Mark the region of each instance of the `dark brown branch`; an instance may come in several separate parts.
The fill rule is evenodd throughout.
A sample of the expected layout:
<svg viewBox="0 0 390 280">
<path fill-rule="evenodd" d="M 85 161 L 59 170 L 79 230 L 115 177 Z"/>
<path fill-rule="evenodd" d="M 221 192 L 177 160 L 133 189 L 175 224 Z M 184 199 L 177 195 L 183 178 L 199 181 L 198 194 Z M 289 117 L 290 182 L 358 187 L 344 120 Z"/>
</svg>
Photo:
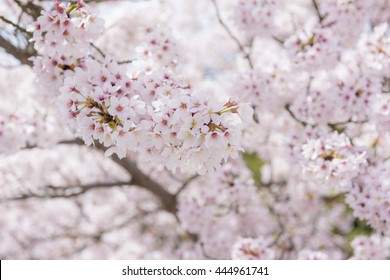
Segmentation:
<svg viewBox="0 0 390 280">
<path fill-rule="evenodd" d="M 177 205 L 176 196 L 168 192 L 162 185 L 155 181 L 138 168 L 136 163 L 128 158 L 120 159 L 115 155 L 109 157 L 119 165 L 127 171 L 131 176 L 131 184 L 136 185 L 145 189 L 157 196 L 160 201 L 162 206 L 166 211 L 176 214 L 176 210 Z M 108 149 L 101 144 L 96 142 L 94 147 L 104 152 Z"/>
<path fill-rule="evenodd" d="M 33 34 L 22 27 L 18 24 L 11 21 L 2 16 L 1 15 L 0 19 L 8 24 L 12 26 L 22 33 L 27 43 L 24 47 L 20 47 L 15 45 L 9 40 L 2 35 L 0 35 L 0 48 L 4 48 L 5 52 L 19 60 L 21 64 L 32 66 L 34 64 L 29 59 L 30 57 L 38 55 L 30 43 L 28 43 L 32 35 Z M 13 0 L 19 7 L 22 11 L 21 15 L 24 13 L 30 15 L 35 21 L 39 16 L 43 8 L 35 4 L 30 1 L 25 4 L 18 0 Z"/>
<path fill-rule="evenodd" d="M 36 55 L 36 53 L 34 49 L 30 48 L 30 44 L 29 46 L 28 44 L 26 48 L 20 48 L 11 43 L 10 41 L 5 38 L 0 34 L 0 48 L 2 48 L 10 55 L 11 55 L 17 59 L 23 64 L 31 66 L 33 65 L 32 61 L 29 60 L 30 57 Z"/>
<path fill-rule="evenodd" d="M 137 166 L 136 163 L 126 158 L 124 159 L 119 159 L 115 154 L 111 158 L 119 165 L 127 171 L 131 176 L 131 184 L 136 185 L 145 189 L 157 196 L 160 201 L 163 208 L 167 211 L 175 214 L 177 210 L 177 203 L 175 195 L 172 194 L 165 190 L 164 187 L 141 171 Z M 97 147 L 100 149 L 102 147 Z"/>
<path fill-rule="evenodd" d="M 154 180 L 144 173 L 137 167 L 136 163 L 126 158 L 124 159 L 119 159 L 116 155 L 112 155 L 111 159 L 127 171 L 131 177 L 131 181 L 126 184 L 132 185 L 136 185 L 147 190 L 156 196 L 157 196 L 165 210 L 172 213 L 176 214 L 176 195 L 172 194 L 165 190 L 163 186 Z M 71 144 L 84 145 L 84 142 L 80 139 L 73 139 L 59 142 L 59 144 Z M 103 152 L 107 150 L 103 145 L 96 142 L 94 147 Z M 35 148 L 38 146 L 30 146 L 26 148 Z M 82 193 L 71 195 L 74 196 L 82 194 Z M 182 183 L 185 185 L 190 181 Z"/>
<path fill-rule="evenodd" d="M 0 34 L 0 48 L 4 48 L 5 52 L 19 60 L 21 64 L 32 66 L 34 64 L 29 59 L 30 57 L 38 55 L 29 42 L 33 34 L 24 28 L 19 25 L 20 18 L 22 14 L 27 14 L 31 16 L 35 20 L 38 18 L 43 8 L 35 4 L 31 1 L 29 1 L 25 4 L 18 0 L 14 0 L 21 10 L 21 14 L 19 17 L 18 23 L 15 23 L 0 15 L 0 20 L 1 20 L 12 26 L 23 35 L 24 38 L 27 43 L 21 47 L 16 45 L 10 40 Z"/>
<path fill-rule="evenodd" d="M 18 0 L 13 0 L 20 8 L 23 12 L 29 15 L 35 20 L 40 16 L 41 12 L 44 9 L 40 6 L 35 4 L 31 1 L 30 1 L 25 4 Z"/>
</svg>

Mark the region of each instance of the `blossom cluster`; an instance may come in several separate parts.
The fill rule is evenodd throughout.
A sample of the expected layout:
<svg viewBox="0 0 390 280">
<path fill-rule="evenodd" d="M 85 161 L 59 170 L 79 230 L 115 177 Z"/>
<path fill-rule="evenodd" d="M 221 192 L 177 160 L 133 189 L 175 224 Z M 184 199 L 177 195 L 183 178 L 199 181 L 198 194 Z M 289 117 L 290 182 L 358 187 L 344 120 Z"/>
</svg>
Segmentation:
<svg viewBox="0 0 390 280">
<path fill-rule="evenodd" d="M 337 61 L 338 51 L 338 45 L 337 41 L 329 30 L 317 28 L 313 30 L 301 30 L 288 38 L 285 42 L 285 46 L 291 53 L 293 63 L 298 67 L 300 67 L 309 71 L 314 71 L 318 69 L 325 69 L 334 67 Z"/>
<path fill-rule="evenodd" d="M 385 76 L 389 73 L 390 69 L 390 31 L 388 23 L 383 23 L 380 25 L 376 26 L 371 34 L 364 34 L 360 40 L 358 45 L 360 53 L 364 57 L 367 67 L 372 69 L 381 75 Z"/>
<path fill-rule="evenodd" d="M 103 32 L 103 22 L 93 11 L 89 6 L 80 1 L 75 4 L 68 4 L 56 1 L 54 9 L 45 11 L 38 18 L 35 24 L 32 39 L 35 48 L 39 55 L 33 58 L 34 70 L 38 77 L 41 91 L 47 95 L 51 100 L 55 100 L 56 96 L 53 92 L 63 84 L 65 76 L 70 74 L 76 67 L 82 65 L 83 60 L 91 51 L 91 41 L 97 38 Z"/>
<path fill-rule="evenodd" d="M 370 13 L 374 13 L 374 6 L 371 1 L 357 0 L 350 1 L 348 0 L 331 0 L 327 1 L 318 1 L 321 11 L 325 15 L 323 24 L 330 27 L 335 37 L 339 39 L 340 43 L 344 46 L 352 46 L 359 38 L 361 31 L 365 26 L 366 21 L 369 20 Z"/>
<path fill-rule="evenodd" d="M 62 140 L 69 139 L 70 135 L 64 122 L 59 121 L 57 117 L 56 110 L 49 105 L 45 107 L 46 102 L 45 97 L 41 96 L 40 92 L 31 88 L 31 83 L 35 77 L 28 67 L 21 67 L 10 70 L 0 70 L 0 75 L 2 82 L 0 90 L 5 95 L 0 105 L 0 155 L 10 155 L 19 151 L 24 148 L 37 146 L 42 147 L 47 147 L 57 143 Z M 15 85 L 15 80 L 21 81 Z"/>
<path fill-rule="evenodd" d="M 369 166 L 366 169 L 354 182 L 352 187 L 346 197 L 346 201 L 354 211 L 354 215 L 360 219 L 365 220 L 374 228 L 388 236 L 390 233 L 390 228 L 388 220 L 390 212 L 390 182 L 387 176 L 389 169 L 389 165 L 381 162 L 377 159 L 372 159 Z"/>
<path fill-rule="evenodd" d="M 179 59 L 183 59 L 183 57 L 179 51 L 178 43 L 173 36 L 170 35 L 170 29 L 165 29 L 159 26 L 150 26 L 145 29 L 145 36 L 143 44 L 137 48 L 138 56 L 141 58 L 139 59 L 156 61 L 160 65 L 174 68 L 178 63 Z"/>
<path fill-rule="evenodd" d="M 275 252 L 271 249 L 268 248 L 269 244 L 265 241 L 260 238 L 255 239 L 247 238 L 242 238 L 238 240 L 233 246 L 232 253 L 232 259 L 248 260 L 271 259 L 275 259 Z"/>
<path fill-rule="evenodd" d="M 288 80 L 289 71 L 277 64 L 270 66 L 268 69 L 264 67 L 261 69 L 254 69 L 249 72 L 244 74 L 237 78 L 236 84 L 233 88 L 233 92 L 236 91 L 240 92 L 242 97 L 249 101 L 261 111 L 274 111 L 284 106 L 284 104 L 288 99 L 286 92 L 290 88 L 290 84 Z"/>
<path fill-rule="evenodd" d="M 355 259 L 372 260 L 385 259 L 389 258 L 390 254 L 390 239 L 387 237 L 385 237 L 378 235 L 367 236 L 360 236 L 354 239 L 351 244 L 354 250 L 354 256 L 351 258 Z"/>
<path fill-rule="evenodd" d="M 65 113 L 73 124 L 78 130 L 77 134 L 89 145 L 95 140 L 108 147 L 107 154 L 117 153 L 120 158 L 125 157 L 128 150 L 140 153 L 145 160 L 156 162 L 164 165 L 169 169 L 174 171 L 178 168 L 183 172 L 189 173 L 194 172 L 204 173 L 208 170 L 216 169 L 222 161 L 230 157 L 237 157 L 237 153 L 240 149 L 239 142 L 242 119 L 247 120 L 251 118 L 252 110 L 248 104 L 240 104 L 232 99 L 221 105 L 204 94 L 193 91 L 189 85 L 184 86 L 180 83 L 174 81 L 167 73 L 157 79 L 148 79 L 148 75 L 130 78 L 126 75 L 125 66 L 119 65 L 115 62 L 105 62 L 102 69 L 100 63 L 92 59 L 87 59 L 84 68 L 76 68 L 73 75 L 65 79 L 60 98 Z M 146 89 L 152 87 L 154 92 L 153 101 L 146 103 L 142 99 Z"/>
<path fill-rule="evenodd" d="M 139 64 L 141 68 L 130 77 L 125 66 L 106 58 L 104 62 L 86 56 L 90 40 L 94 39 L 101 31 L 101 21 L 81 2 L 67 6 L 57 3 L 54 10 L 46 12 L 38 18 L 33 38 L 36 50 L 46 56 L 35 59 L 35 70 L 42 70 L 53 80 L 60 80 L 57 84 L 61 87 L 60 106 L 79 136 L 89 145 L 96 140 L 107 148 L 106 155 L 116 154 L 123 159 L 128 151 L 138 152 L 141 158 L 164 166 L 175 172 L 178 168 L 182 172 L 203 174 L 210 170 L 214 170 L 230 157 L 237 158 L 240 148 L 240 138 L 243 122 L 250 121 L 253 111 L 248 103 L 240 104 L 238 100 L 230 99 L 223 103 L 214 100 L 205 93 L 193 90 L 190 85 L 177 78 L 169 69 L 177 64 L 178 56 L 175 50 L 175 40 L 165 32 L 157 28 L 147 28 Z M 154 60 L 156 64 L 143 70 L 141 60 Z M 52 49 L 47 53 L 46 48 Z"/>
<path fill-rule="evenodd" d="M 199 179 L 189 186 L 188 192 L 179 200 L 178 213 L 183 229 L 198 236 L 197 245 L 201 247 L 203 257 L 214 258 L 250 258 L 250 252 L 245 256 L 236 251 L 247 243 L 240 245 L 242 237 L 256 237 L 272 231 L 274 227 L 274 223 L 268 219 L 267 209 L 262 204 L 250 173 L 245 167 L 241 160 L 236 160 L 224 165 L 217 173 L 208 175 Z M 249 241 L 250 244 L 254 243 L 257 251 L 260 247 L 266 249 L 273 239 L 270 235 L 270 239 L 265 242 L 260 239 L 256 242 Z M 211 182 L 214 187 L 210 189 L 205 182 Z M 261 219 L 270 221 L 267 227 L 261 220 Z M 258 258 L 267 258 L 267 255 L 258 256 Z M 229 232 L 229 236 L 225 236 L 225 232 Z M 196 254 L 190 258 L 197 258 Z M 196 186 L 196 188 L 191 188 L 191 185 Z M 239 174 L 238 167 L 241 171 Z M 236 246 L 233 245 L 237 242 Z"/>
<path fill-rule="evenodd" d="M 350 184 L 351 180 L 358 175 L 360 170 L 366 161 L 365 156 L 365 152 L 353 147 L 348 137 L 342 134 L 333 133 L 326 138 L 314 139 L 309 139 L 306 144 L 303 144 L 300 152 L 303 158 L 302 161 L 304 176 L 310 180 L 316 180 L 319 184 L 334 187 L 336 183 L 341 190 Z"/>
<path fill-rule="evenodd" d="M 270 35 L 275 27 L 274 20 L 279 7 L 281 5 L 281 1 L 277 0 L 259 0 L 251 1 L 239 0 L 237 6 L 235 9 L 235 16 L 234 18 L 240 28 L 250 36 L 257 35 Z"/>
<path fill-rule="evenodd" d="M 67 4 L 59 2 L 55 2 L 55 9 L 44 11 L 42 15 L 36 21 L 32 40 L 35 42 L 34 48 L 40 53 L 56 59 L 61 56 L 79 58 L 85 55 L 89 48 L 90 41 L 96 39 L 103 29 L 102 20 L 96 16 L 88 6 L 79 0 L 76 4 Z"/>
</svg>

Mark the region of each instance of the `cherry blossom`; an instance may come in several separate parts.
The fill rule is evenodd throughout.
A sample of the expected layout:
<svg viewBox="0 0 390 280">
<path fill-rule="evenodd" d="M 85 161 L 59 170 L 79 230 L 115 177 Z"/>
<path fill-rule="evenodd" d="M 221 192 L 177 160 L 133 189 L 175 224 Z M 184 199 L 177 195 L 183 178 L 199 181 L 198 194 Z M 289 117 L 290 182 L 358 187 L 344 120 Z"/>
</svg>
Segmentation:
<svg viewBox="0 0 390 280">
<path fill-rule="evenodd" d="M 365 151 L 361 151 L 353 147 L 349 139 L 344 135 L 335 133 L 324 139 L 311 139 L 301 147 L 301 152 L 303 159 L 303 176 L 312 180 L 318 180 L 318 183 L 328 185 L 341 190 L 350 184 L 351 180 L 358 175 L 360 170 L 366 162 L 365 155 Z"/>
<path fill-rule="evenodd" d="M 337 61 L 338 49 L 338 43 L 336 39 L 328 29 L 315 29 L 313 30 L 302 30 L 288 38 L 285 42 L 286 47 L 291 53 L 293 63 L 298 67 L 303 67 L 310 71 L 317 69 L 319 65 L 321 68 L 328 69 L 334 67 Z"/>
<path fill-rule="evenodd" d="M 43 13 L 36 21 L 32 40 L 35 42 L 35 47 L 37 51 L 51 57 L 57 58 L 61 56 L 78 58 L 84 55 L 89 47 L 90 40 L 96 39 L 101 32 L 103 27 L 102 20 L 92 13 L 89 7 L 81 1 L 78 1 L 77 4 L 72 4 L 68 5 L 64 3 L 56 2 L 55 9 Z"/>
<path fill-rule="evenodd" d="M 237 241 L 234 245 L 232 251 L 232 259 L 244 259 L 248 260 L 265 259 L 275 259 L 275 254 L 272 249 L 267 249 L 267 244 L 264 240 L 258 239 L 253 240 L 248 238 L 242 238 Z"/>
<path fill-rule="evenodd" d="M 2 100 L 0 107 L 0 258 L 5 259 L 291 259 L 312 260 L 339 259 L 390 259 L 390 114 L 389 1 L 305 0 L 281 1 L 276 0 L 234 1 L 209 0 L 115 1 L 5 1 L 0 4 L 0 93 Z"/>
<path fill-rule="evenodd" d="M 377 235 L 373 235 L 368 237 L 364 236 L 359 236 L 353 240 L 351 244 L 354 250 L 354 254 L 352 258 L 355 259 L 369 259 L 373 260 L 384 259 L 388 258 L 390 254 L 390 241 L 388 237 L 384 237 Z"/>
<path fill-rule="evenodd" d="M 247 1 L 239 0 L 235 12 L 235 19 L 239 27 L 249 34 L 247 36 L 260 35 L 268 35 L 272 34 L 274 28 L 275 22 L 275 13 L 277 13 L 281 1 L 275 0 L 271 0 Z"/>
</svg>

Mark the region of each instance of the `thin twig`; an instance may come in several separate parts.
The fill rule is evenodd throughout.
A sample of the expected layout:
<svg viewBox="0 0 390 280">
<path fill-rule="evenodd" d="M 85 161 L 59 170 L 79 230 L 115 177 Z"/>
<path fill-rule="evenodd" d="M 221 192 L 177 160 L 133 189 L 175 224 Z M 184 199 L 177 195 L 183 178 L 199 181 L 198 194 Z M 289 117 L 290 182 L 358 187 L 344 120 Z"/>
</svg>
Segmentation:
<svg viewBox="0 0 390 280">
<path fill-rule="evenodd" d="M 327 123 L 327 126 L 334 131 L 340 132 L 344 131 L 345 127 L 344 126 L 348 124 L 364 124 L 368 122 L 368 120 L 354 121 L 351 118 L 346 121 L 330 123 Z"/>
<path fill-rule="evenodd" d="M 94 44 L 95 43 L 90 42 L 90 46 L 92 47 L 104 58 L 106 57 L 105 53 L 98 47 Z"/>
<path fill-rule="evenodd" d="M 290 104 L 286 104 L 285 107 L 286 110 L 292 118 L 303 126 L 305 127 L 309 124 L 308 123 L 297 118 L 293 112 L 292 111 L 290 107 Z"/>
<path fill-rule="evenodd" d="M 225 30 L 228 34 L 231 39 L 235 42 L 241 52 L 244 56 L 244 57 L 248 62 L 250 68 L 253 69 L 254 67 L 253 63 L 249 54 L 245 49 L 245 48 L 241 42 L 239 40 L 232 32 L 225 22 L 222 19 L 218 5 L 216 1 L 217 0 L 211 0 L 214 6 L 217 16 L 218 20 L 221 25 Z"/>
<path fill-rule="evenodd" d="M 132 59 L 128 59 L 130 60 L 126 60 L 117 62 L 119 65 L 132 63 L 134 60 Z"/>
<path fill-rule="evenodd" d="M 286 228 L 284 223 L 283 223 L 279 214 L 273 206 L 268 203 L 265 203 L 267 208 L 272 216 L 274 217 L 279 227 L 280 231 L 277 238 L 276 237 L 275 243 L 278 242 L 278 241 L 284 232 L 287 236 L 287 239 L 289 243 L 289 247 L 285 249 L 287 249 L 287 251 L 291 251 L 295 249 L 294 243 L 291 235 L 287 229 Z M 285 250 L 282 251 L 281 260 L 285 252 Z"/>
<path fill-rule="evenodd" d="M 312 0 L 313 5 L 314 7 L 319 20 L 319 22 L 321 25 L 323 21 L 325 17 L 326 16 L 321 15 L 318 4 L 316 0 Z"/>
<path fill-rule="evenodd" d="M 191 182 L 195 179 L 199 177 L 199 175 L 197 174 L 193 176 L 192 176 L 183 182 L 182 186 L 179 189 L 176 193 L 175 196 L 177 197 L 189 184 Z"/>
<path fill-rule="evenodd" d="M 284 41 L 281 39 L 273 35 L 272 38 L 281 45 L 283 46 L 284 45 Z"/>
<path fill-rule="evenodd" d="M 66 140 L 60 141 L 56 144 L 71 144 L 84 145 L 83 139 L 82 141 L 80 138 L 75 138 L 73 139 Z M 43 149 L 46 147 L 41 147 L 37 145 L 28 145 L 22 149 L 26 149 L 43 148 Z"/>
<path fill-rule="evenodd" d="M 3 16 L 0 16 L 0 19 L 6 23 L 11 25 L 21 32 L 26 34 L 30 36 L 32 35 L 32 32 L 27 31 L 26 29 L 11 21 L 7 19 Z"/>
<path fill-rule="evenodd" d="M 44 190 L 39 193 L 29 193 L 13 198 L 7 198 L 2 202 L 6 201 L 25 200 L 33 198 L 43 199 L 62 198 L 67 198 L 79 196 L 92 189 L 103 188 L 107 188 L 111 187 L 120 186 L 130 185 L 130 182 L 116 182 L 112 183 L 99 183 L 89 184 L 78 186 L 74 186 L 58 187 L 48 186 L 44 188 Z"/>
</svg>

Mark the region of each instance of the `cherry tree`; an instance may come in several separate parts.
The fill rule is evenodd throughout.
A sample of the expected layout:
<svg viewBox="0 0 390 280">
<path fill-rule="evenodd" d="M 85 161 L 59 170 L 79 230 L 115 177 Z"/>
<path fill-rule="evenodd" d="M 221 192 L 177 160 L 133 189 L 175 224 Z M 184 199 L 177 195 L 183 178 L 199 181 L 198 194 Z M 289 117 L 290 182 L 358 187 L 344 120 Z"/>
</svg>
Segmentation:
<svg viewBox="0 0 390 280">
<path fill-rule="evenodd" d="M 247 0 L 161 0 L 143 1 L 105 0 L 91 1 L 3 0 L 0 6 L 1 93 L 0 114 L 0 258 L 5 259 L 374 259 L 390 259 L 390 10 L 390 1 L 336 0 Z"/>
</svg>

